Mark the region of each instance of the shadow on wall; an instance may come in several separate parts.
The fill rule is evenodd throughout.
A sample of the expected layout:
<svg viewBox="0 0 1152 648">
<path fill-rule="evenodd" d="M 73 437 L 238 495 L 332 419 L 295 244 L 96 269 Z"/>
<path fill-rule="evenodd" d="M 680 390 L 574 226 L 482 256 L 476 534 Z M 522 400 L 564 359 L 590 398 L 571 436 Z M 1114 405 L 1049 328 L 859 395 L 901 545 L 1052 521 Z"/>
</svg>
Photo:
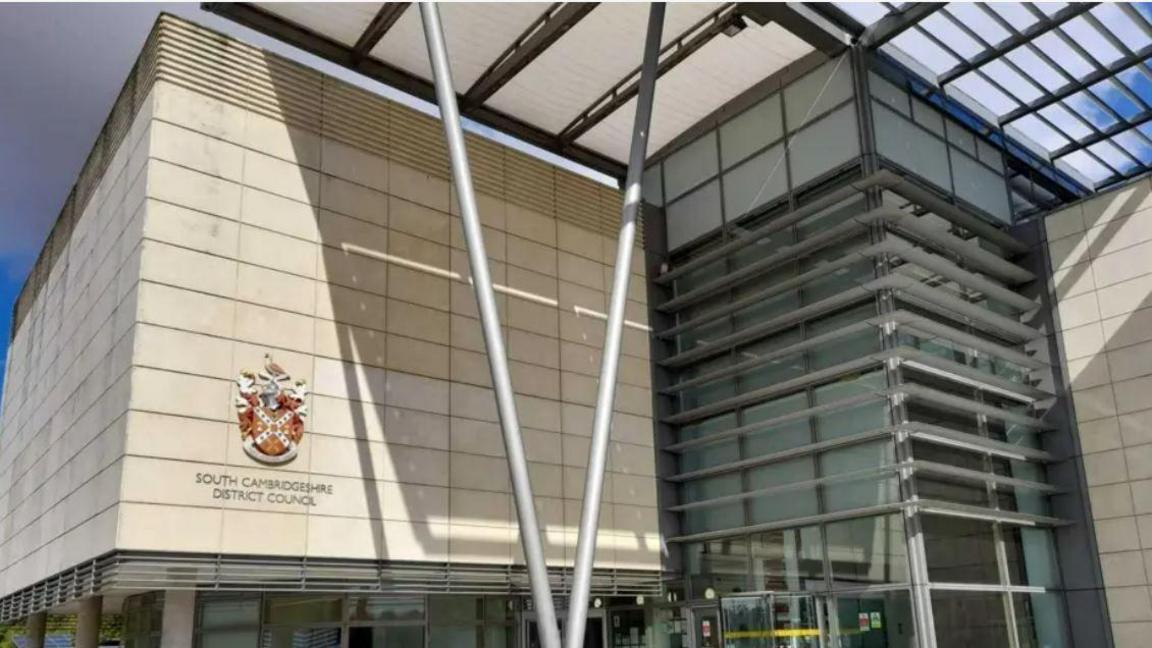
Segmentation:
<svg viewBox="0 0 1152 648">
<path fill-rule="evenodd" d="M 1144 311 L 1152 304 L 1152 284 L 1135 280 L 1152 272 L 1152 246 L 1148 243 L 1152 235 L 1152 191 L 1147 179 L 1117 191 L 1091 199 L 1050 217 L 1045 222 L 1053 272 L 1053 287 L 1067 354 L 1070 385 L 1079 421 L 1087 421 L 1117 413 L 1115 395 L 1106 384 L 1152 373 L 1152 364 L 1139 352 L 1127 354 L 1120 350 L 1152 339 L 1152 313 Z M 1145 442 L 1152 441 L 1152 421 L 1140 431 Z"/>
<path fill-rule="evenodd" d="M 314 414 L 309 423 L 314 465 L 322 429 L 312 430 L 324 408 L 344 408 L 325 420 L 345 419 L 356 442 L 356 459 L 369 515 L 375 558 L 500 564 L 523 564 L 500 434 L 459 219 L 454 214 L 449 181 L 327 137 L 288 128 L 295 159 L 320 172 L 294 166 L 316 222 L 320 245 L 317 272 Z M 556 330 L 549 335 L 559 355 L 561 300 L 557 279 L 506 267 L 505 203 L 479 194 L 478 199 L 499 310 L 507 341 L 509 308 L 549 323 Z M 555 434 L 524 430 L 545 551 L 550 566 L 569 565 L 566 548 L 575 548 L 575 535 L 565 491 L 573 481 L 569 461 L 532 461 L 544 443 L 553 443 L 556 458 L 571 439 L 556 422 Z M 397 129 L 426 129 L 425 151 L 403 153 L 435 161 L 448 176 L 447 154 L 439 124 L 401 109 L 369 108 L 355 97 L 361 91 L 324 78 L 321 82 L 324 100 L 359 103 L 357 131 L 389 144 Z M 597 367 L 604 306 L 594 295 L 572 309 L 582 320 L 587 344 L 578 362 Z M 298 78 L 276 78 L 282 66 L 268 65 L 289 124 Z M 513 372 L 522 425 L 534 426 L 524 400 L 538 388 Z M 601 528 L 642 553 L 648 539 L 641 533 L 613 529 L 610 516 Z M 500 450 L 476 455 L 449 453 L 458 444 L 478 444 L 483 437 Z M 365 533 L 362 524 L 331 518 L 331 525 L 348 524 L 348 533 Z M 560 401 L 560 363 L 556 363 L 556 401 Z M 586 444 L 573 453 L 587 455 Z"/>
</svg>

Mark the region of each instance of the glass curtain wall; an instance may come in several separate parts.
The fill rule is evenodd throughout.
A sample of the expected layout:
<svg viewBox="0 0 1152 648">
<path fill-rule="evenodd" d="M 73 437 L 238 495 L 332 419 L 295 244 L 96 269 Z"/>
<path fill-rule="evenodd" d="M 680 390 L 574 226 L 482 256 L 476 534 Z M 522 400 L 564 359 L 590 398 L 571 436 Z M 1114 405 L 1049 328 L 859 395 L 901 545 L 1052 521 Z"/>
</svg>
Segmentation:
<svg viewBox="0 0 1152 648">
<path fill-rule="evenodd" d="M 1065 633 L 1049 506 L 1041 404 L 1053 397 L 1034 386 L 1033 372 L 1047 370 L 1024 346 L 1041 334 L 1024 323 L 1037 305 L 1019 292 L 1032 275 L 1009 261 L 1012 252 L 957 225 L 965 216 L 1007 222 L 1011 215 L 1000 156 L 928 106 L 875 78 L 869 99 L 879 157 L 914 172 L 917 183 L 958 197 L 966 207 L 920 205 L 896 184 L 853 191 L 861 179 L 859 113 L 850 68 L 833 60 L 649 166 L 646 198 L 664 207 L 669 254 L 665 272 L 654 278 L 654 306 L 668 323 L 654 333 L 665 380 L 658 397 L 673 440 L 663 448 L 675 461 L 676 500 L 667 507 L 679 516 L 686 594 L 691 600 L 719 596 L 727 646 L 766 646 L 774 638 L 818 632 L 852 646 L 911 646 L 919 632 L 933 632 L 938 646 L 1060 646 Z M 806 131 L 843 110 L 845 124 Z M 810 613 L 820 618 L 820 629 L 807 623 Z M 815 116 L 798 126 L 789 117 Z"/>
</svg>

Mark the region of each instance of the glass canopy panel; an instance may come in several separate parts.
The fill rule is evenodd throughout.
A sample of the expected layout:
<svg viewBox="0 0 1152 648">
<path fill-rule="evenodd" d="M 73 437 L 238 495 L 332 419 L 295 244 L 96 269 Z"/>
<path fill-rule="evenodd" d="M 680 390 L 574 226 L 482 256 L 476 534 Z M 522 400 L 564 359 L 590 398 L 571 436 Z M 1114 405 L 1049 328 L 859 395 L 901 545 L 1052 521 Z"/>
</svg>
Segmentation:
<svg viewBox="0 0 1152 648">
<path fill-rule="evenodd" d="M 1109 166 L 1125 175 L 1131 172 L 1138 166 L 1138 161 L 1111 142 L 1106 140 L 1088 147 L 1089 152 Z"/>
<path fill-rule="evenodd" d="M 1098 30 L 1083 17 L 1078 17 L 1062 25 L 1060 29 L 1065 35 L 1097 61 L 1101 65 L 1108 66 L 1123 58 L 1124 54 L 1117 48 Z"/>
<path fill-rule="evenodd" d="M 1034 115 L 1028 115 L 1012 123 L 1010 127 L 1017 130 L 1029 139 L 1043 148 L 1045 152 L 1056 150 L 1071 143 L 1070 139 L 1064 134 L 1052 127 L 1048 123 Z"/>
<path fill-rule="evenodd" d="M 1038 22 L 1038 18 L 1021 3 L 1017 2 L 1007 2 L 1005 3 L 993 3 L 988 5 L 987 8 L 993 11 L 1019 32 L 1030 28 Z"/>
<path fill-rule="evenodd" d="M 997 115 L 1003 115 L 1018 107 L 1021 103 L 1005 93 L 977 73 L 973 72 L 959 78 L 950 85 L 964 93 L 967 97 L 980 103 L 987 109 Z"/>
<path fill-rule="evenodd" d="M 1130 50 L 1139 51 L 1152 44 L 1152 33 L 1138 24 L 1119 4 L 1107 3 L 1102 3 L 1089 12 L 1101 23 L 1122 43 Z"/>
<path fill-rule="evenodd" d="M 980 68 L 980 71 L 999 86 L 1010 92 L 1017 100 L 1027 103 L 1037 100 L 1045 94 L 1032 80 L 1024 76 L 1011 66 L 1000 60 L 995 60 Z"/>
<path fill-rule="evenodd" d="M 1114 176 L 1113 172 L 1084 151 L 1075 151 L 1057 160 L 1057 167 L 1065 165 L 1073 170 L 1082 174 L 1095 184 Z"/>
<path fill-rule="evenodd" d="M 953 51 L 965 59 L 969 60 L 985 51 L 986 47 L 965 33 L 951 20 L 940 13 L 935 13 L 926 17 L 919 23 L 919 27 L 927 31 Z"/>
<path fill-rule="evenodd" d="M 1010 38 L 1012 34 L 1006 29 L 991 15 L 987 11 L 985 5 L 965 2 L 954 2 L 947 5 L 943 10 L 971 30 L 986 43 L 996 46 Z"/>
<path fill-rule="evenodd" d="M 1106 79 L 1092 86 L 1090 90 L 1093 94 L 1124 119 L 1130 121 L 1142 114 L 1145 109 L 1140 103 L 1140 99 L 1132 94 L 1123 86 L 1110 79 Z"/>
<path fill-rule="evenodd" d="M 1068 3 L 1058 2 L 1053 2 L 1047 3 L 1038 3 L 1034 5 L 1037 8 L 1050 18 L 1057 14 L 1068 6 Z"/>
<path fill-rule="evenodd" d="M 1054 104 L 1036 113 L 1060 130 L 1071 139 L 1079 141 L 1087 137 L 1093 132 L 1086 122 L 1062 104 Z"/>
<path fill-rule="evenodd" d="M 1096 96 L 1086 91 L 1081 91 L 1065 99 L 1065 105 L 1090 125 L 1102 130 L 1111 127 L 1117 123 L 1117 119 L 1107 110 L 1108 105 L 1102 105 Z"/>
<path fill-rule="evenodd" d="M 1049 92 L 1054 92 L 1066 86 L 1069 81 L 1068 77 L 1048 63 L 1030 46 L 1016 48 L 1007 54 L 1006 58 L 1019 68 L 1025 70 L 1030 76 L 1030 80 Z"/>
<path fill-rule="evenodd" d="M 834 5 L 839 9 L 850 16 L 862 25 L 866 27 L 873 24 L 888 14 L 889 10 L 884 4 L 876 2 L 835 2 Z"/>
<path fill-rule="evenodd" d="M 1149 74 L 1148 68 L 1144 65 L 1127 69 L 1117 74 L 1116 77 L 1125 87 L 1141 101 L 1146 104 L 1152 104 L 1152 78 Z"/>
<path fill-rule="evenodd" d="M 1046 54 L 1059 65 L 1073 78 L 1081 79 L 1094 71 L 1096 66 L 1082 57 L 1063 39 L 1054 33 L 1048 32 L 1035 39 L 1036 47 Z"/>
<path fill-rule="evenodd" d="M 1143 136 L 1138 129 L 1130 129 L 1116 135 L 1112 141 L 1117 145 L 1121 147 L 1128 153 L 1139 160 L 1144 165 L 1152 164 L 1152 145 L 1147 138 Z"/>
<path fill-rule="evenodd" d="M 923 65 L 933 73 L 939 75 L 952 69 L 960 64 L 960 60 L 949 53 L 930 39 L 919 29 L 909 29 L 882 47 L 883 50 L 894 49 L 913 57 L 919 63 Z"/>
</svg>

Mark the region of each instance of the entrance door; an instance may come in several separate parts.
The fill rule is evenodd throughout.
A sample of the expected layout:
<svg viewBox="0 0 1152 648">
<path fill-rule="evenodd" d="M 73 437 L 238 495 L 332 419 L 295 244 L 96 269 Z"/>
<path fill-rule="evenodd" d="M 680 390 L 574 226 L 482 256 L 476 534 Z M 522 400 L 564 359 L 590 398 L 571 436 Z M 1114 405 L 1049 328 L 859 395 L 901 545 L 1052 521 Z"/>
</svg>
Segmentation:
<svg viewBox="0 0 1152 648">
<path fill-rule="evenodd" d="M 589 610 L 584 637 L 583 648 L 607 648 L 607 637 L 604 610 Z M 529 648 L 541 648 L 541 642 L 539 637 L 538 622 L 535 612 L 525 612 L 524 617 L 524 647 Z M 559 617 L 560 635 L 564 636 L 566 620 L 565 615 Z"/>
<path fill-rule="evenodd" d="M 724 619 L 724 647 L 729 648 L 828 648 L 829 644 L 820 599 L 811 594 L 772 593 L 752 596 L 726 597 L 721 601 Z"/>
<path fill-rule="evenodd" d="M 689 620 L 692 630 L 690 634 L 692 642 L 691 648 L 719 648 L 723 645 L 721 634 L 718 609 L 714 606 L 689 608 Z"/>
<path fill-rule="evenodd" d="M 822 648 L 825 644 L 825 631 L 822 614 L 818 610 L 816 597 L 809 595 L 796 595 L 785 594 L 770 596 L 770 610 L 772 645 L 776 648 Z"/>
</svg>

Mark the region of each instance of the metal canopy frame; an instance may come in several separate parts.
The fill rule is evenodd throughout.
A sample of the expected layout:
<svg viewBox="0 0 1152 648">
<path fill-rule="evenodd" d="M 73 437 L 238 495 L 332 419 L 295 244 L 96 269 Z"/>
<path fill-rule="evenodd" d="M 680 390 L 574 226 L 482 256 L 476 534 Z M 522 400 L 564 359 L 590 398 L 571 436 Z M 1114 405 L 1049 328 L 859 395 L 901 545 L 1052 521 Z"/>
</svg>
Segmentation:
<svg viewBox="0 0 1152 648">
<path fill-rule="evenodd" d="M 898 5 L 885 1 L 877 4 L 888 13 L 866 25 L 852 16 L 864 16 L 850 6 L 822 5 L 818 11 L 856 35 L 861 44 L 893 59 L 904 71 L 977 111 L 994 114 L 989 127 L 1000 130 L 1007 152 L 1014 154 L 1015 135 L 1002 133 L 1007 127 L 1026 138 L 1021 144 L 1053 164 L 1084 177 L 1095 191 L 1152 169 L 1152 96 L 1147 89 L 1132 89 L 1121 76 L 1133 70 L 1152 80 L 1148 59 L 1152 54 L 1152 15 L 1125 3 L 1114 5 L 1130 24 L 1115 27 L 1138 28 L 1150 42 L 1136 48 L 1117 35 L 1096 10 L 1100 3 L 1074 3 L 1049 13 L 1027 2 L 1018 3 L 1027 24 L 1013 24 L 998 7 L 979 4 L 970 5 L 980 17 L 1006 36 L 993 43 L 973 25 L 957 17 L 949 3 Z M 913 71 L 902 61 L 913 60 L 916 53 L 902 50 L 896 34 L 889 35 L 886 43 L 869 39 L 868 34 L 883 32 L 894 23 L 958 62 L 950 68 L 934 73 L 922 66 Z M 1117 60 L 1102 64 L 1080 41 L 1068 35 L 1070 26 L 1088 30 L 1121 54 Z M 972 80 L 1016 105 L 999 113 L 957 87 Z M 1036 43 L 1040 38 L 1052 38 L 1090 68 L 1078 75 L 1056 60 L 1059 56 Z M 1047 87 L 1029 67 L 1015 60 L 1018 52 L 1042 63 L 1061 79 L 1060 87 Z M 948 27 L 945 33 L 920 23 L 930 15 L 939 15 Z M 963 54 L 950 36 L 976 45 L 980 51 Z M 998 77 L 993 66 L 999 66 L 1024 87 L 1017 87 Z M 1125 116 L 1118 107 L 1120 101 L 1138 110 Z M 1058 143 L 1039 144 L 1039 139 L 1059 139 Z M 1038 127 L 1046 138 L 1028 134 Z M 1021 98 L 1022 89 L 1037 97 Z"/>
<path fill-rule="evenodd" d="M 532 62 L 565 33 L 597 7 L 598 3 L 557 3 L 552 5 L 517 38 L 510 47 L 497 58 L 465 94 L 465 100 L 471 105 L 479 105 L 497 92 L 518 73 Z"/>
<path fill-rule="evenodd" d="M 709 16 L 670 40 L 660 53 L 658 76 L 668 72 L 720 34 L 745 28 L 748 21 L 763 25 L 773 21 L 830 57 L 853 45 L 885 55 L 907 74 L 977 114 L 997 136 L 988 139 L 1008 153 L 1009 166 L 1021 172 L 1052 196 L 1064 196 L 1066 186 L 1084 185 L 1096 190 L 1152 169 L 1152 93 L 1127 87 L 1122 77 L 1137 73 L 1152 80 L 1152 13 L 1128 4 L 1117 4 L 1108 21 L 1124 15 L 1150 42 L 1132 47 L 1110 29 L 1096 3 L 1075 3 L 1051 12 L 1022 1 L 1017 19 L 994 6 L 972 5 L 1004 37 L 992 42 L 980 36 L 981 30 L 957 19 L 949 3 L 874 3 L 886 13 L 877 17 L 876 6 L 868 14 L 839 3 L 738 3 L 723 3 Z M 458 99 L 462 115 L 623 181 L 626 169 L 619 161 L 575 142 L 636 97 L 638 69 L 613 85 L 556 134 L 488 106 L 485 102 L 597 7 L 597 3 L 561 2 L 550 4 Z M 435 101 L 431 82 L 370 56 L 371 51 L 408 8 L 410 3 L 385 3 L 351 48 L 247 3 L 205 3 L 203 7 L 427 101 Z M 910 34 L 927 42 L 957 63 L 936 73 L 912 64 L 899 43 Z M 1092 30 L 1123 56 L 1104 65 L 1066 32 L 1070 26 Z M 988 118 L 988 108 L 955 86 L 974 82 L 1016 103 L 1005 112 Z M 1093 67 L 1077 79 L 1035 40 L 1052 38 Z M 1014 59 L 1018 52 L 1040 62 L 1062 77 L 1059 87 L 1047 87 Z M 1140 112 L 1122 116 L 1109 98 L 1096 95 L 1102 82 Z M 1014 85 L 997 78 L 988 66 L 1005 66 L 1011 76 L 1026 79 L 1028 99 L 1021 98 Z M 951 33 L 980 48 L 966 56 L 948 43 Z M 947 20 L 948 34 L 926 29 L 924 19 Z M 1060 141 L 1041 145 L 1031 133 L 1037 128 Z M 1063 169 L 1051 187 L 1053 170 L 1033 174 L 1039 163 Z M 1061 126 L 1053 110 L 1074 126 L 1079 138 Z M 1099 122 L 1076 108 L 1079 104 L 1103 116 Z"/>
<path fill-rule="evenodd" d="M 429 102 L 436 103 L 435 89 L 432 83 L 399 68 L 366 56 L 357 56 L 353 48 L 273 15 L 247 3 L 208 2 L 201 5 L 204 9 L 297 47 L 309 53 Z M 623 178 L 626 166 L 613 159 L 586 147 L 564 141 L 554 134 L 488 106 L 468 103 L 463 95 L 457 95 L 457 101 L 461 107 L 461 114 L 531 144 L 565 157 L 615 178 Z"/>
</svg>

